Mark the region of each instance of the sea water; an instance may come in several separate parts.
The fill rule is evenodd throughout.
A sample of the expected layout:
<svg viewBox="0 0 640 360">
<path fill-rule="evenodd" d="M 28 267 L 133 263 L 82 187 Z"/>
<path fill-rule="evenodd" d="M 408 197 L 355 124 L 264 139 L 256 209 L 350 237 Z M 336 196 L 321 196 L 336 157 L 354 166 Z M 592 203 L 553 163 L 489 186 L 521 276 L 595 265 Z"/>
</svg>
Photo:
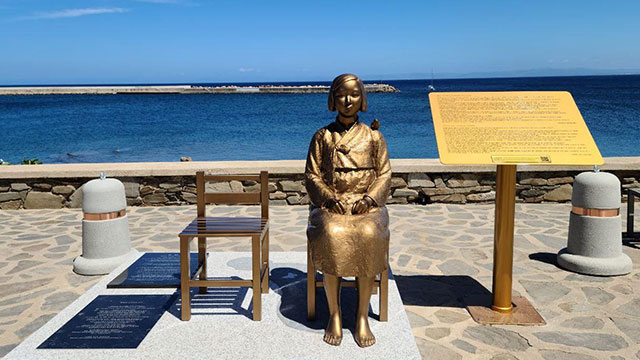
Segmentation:
<svg viewBox="0 0 640 360">
<path fill-rule="evenodd" d="M 56 95 L 0 96 L 0 158 L 15 164 L 23 158 L 37 158 L 46 163 L 168 161 L 179 161 L 180 156 L 189 156 L 195 161 L 305 159 L 312 133 L 335 120 L 335 114 L 327 111 L 327 94 L 234 94 L 162 95 L 141 94 L 137 95 Z M 603 156 L 640 156 L 640 75 L 625 76 L 596 76 L 433 80 L 437 91 L 569 91 L 573 96 Z M 438 154 L 435 140 L 427 89 L 432 80 L 378 81 L 388 83 L 399 89 L 399 93 L 373 93 L 368 95 L 369 111 L 360 115 L 366 124 L 378 117 L 392 158 L 437 158 Z M 329 85 L 325 83 L 302 82 L 285 85 Z"/>
</svg>

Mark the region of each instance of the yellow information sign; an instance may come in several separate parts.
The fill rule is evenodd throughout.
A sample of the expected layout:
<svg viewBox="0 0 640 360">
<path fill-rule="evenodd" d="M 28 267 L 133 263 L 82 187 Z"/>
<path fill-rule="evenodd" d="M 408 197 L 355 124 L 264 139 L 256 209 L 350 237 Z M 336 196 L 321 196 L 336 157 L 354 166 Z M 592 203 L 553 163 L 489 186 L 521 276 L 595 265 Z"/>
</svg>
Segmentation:
<svg viewBox="0 0 640 360">
<path fill-rule="evenodd" d="M 468 165 L 479 164 L 595 165 L 603 164 L 602 157 L 570 93 L 563 92 L 431 92 L 429 96 L 440 160 L 444 164 Z"/>
</svg>

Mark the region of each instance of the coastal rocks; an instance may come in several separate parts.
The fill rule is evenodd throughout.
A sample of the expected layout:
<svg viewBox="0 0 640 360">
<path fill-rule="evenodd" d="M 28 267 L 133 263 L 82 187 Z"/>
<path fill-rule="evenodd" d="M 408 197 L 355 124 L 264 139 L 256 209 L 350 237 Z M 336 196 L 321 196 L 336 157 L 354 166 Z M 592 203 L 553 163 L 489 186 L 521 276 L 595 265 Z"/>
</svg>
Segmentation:
<svg viewBox="0 0 640 360">
<path fill-rule="evenodd" d="M 80 187 L 70 196 L 67 205 L 70 208 L 81 208 L 82 206 L 82 188 Z"/>
<path fill-rule="evenodd" d="M 519 182 L 520 184 L 527 185 L 538 185 L 536 186 L 543 185 L 547 185 L 548 181 L 547 180 L 543 178 L 533 177 L 529 177 L 527 178 L 522 178 Z"/>
<path fill-rule="evenodd" d="M 467 201 L 472 202 L 479 202 L 494 201 L 496 195 L 495 191 L 491 191 L 489 192 L 481 193 L 477 193 L 471 194 L 466 197 Z"/>
<path fill-rule="evenodd" d="M 223 193 L 227 193 L 232 192 L 231 185 L 227 182 L 208 182 L 206 183 L 205 184 L 205 190 L 206 192 Z"/>
<path fill-rule="evenodd" d="M 139 196 L 145 196 L 154 193 L 155 190 L 153 186 L 142 186 L 139 190 Z"/>
<path fill-rule="evenodd" d="M 53 194 L 67 196 L 71 195 L 75 190 L 74 186 L 68 185 L 59 185 L 57 186 L 53 186 L 51 191 Z"/>
<path fill-rule="evenodd" d="M 52 185 L 47 183 L 36 183 L 32 185 L 34 190 L 41 191 L 51 191 L 52 187 Z"/>
<path fill-rule="evenodd" d="M 429 197 L 437 195 L 446 195 L 453 194 L 454 190 L 449 188 L 443 187 L 439 187 L 435 188 L 423 188 L 421 193 L 425 196 Z"/>
<path fill-rule="evenodd" d="M 558 178 L 551 178 L 547 180 L 547 183 L 550 185 L 554 185 L 569 184 L 573 183 L 573 177 L 560 177 Z"/>
<path fill-rule="evenodd" d="M 190 192 L 186 192 L 184 191 L 180 193 L 183 200 L 190 204 L 194 204 L 197 203 L 197 195 Z"/>
<path fill-rule="evenodd" d="M 140 186 L 138 183 L 128 182 L 123 182 L 123 183 L 125 190 L 125 194 L 127 198 L 136 198 L 141 195 L 140 194 Z"/>
<path fill-rule="evenodd" d="M 388 205 L 399 204 L 408 204 L 408 202 L 407 198 L 403 197 L 393 198 L 395 197 L 389 197 L 387 200 L 386 204 Z"/>
<path fill-rule="evenodd" d="M 431 180 L 427 174 L 421 173 L 413 173 L 408 175 L 408 187 L 413 189 L 418 188 L 430 188 L 435 187 L 435 183 Z"/>
<path fill-rule="evenodd" d="M 12 201 L 8 201 L 0 203 L 0 210 L 16 210 L 20 208 L 22 204 L 22 201 L 20 200 L 14 200 Z"/>
<path fill-rule="evenodd" d="M 287 194 L 283 192 L 277 191 L 273 193 L 270 193 L 269 195 L 269 199 L 272 200 L 282 200 L 287 198 Z"/>
<path fill-rule="evenodd" d="M 20 200 L 21 198 L 19 193 L 13 192 L 10 192 L 6 193 L 0 193 L 0 203 L 15 200 Z"/>
<path fill-rule="evenodd" d="M 228 182 L 231 189 L 231 192 L 244 192 L 244 189 L 242 183 L 239 181 L 234 181 L 236 180 Z"/>
<path fill-rule="evenodd" d="M 403 189 L 396 189 L 393 193 L 393 197 L 416 197 L 419 195 L 418 191 L 417 191 L 413 189 L 401 188 Z"/>
<path fill-rule="evenodd" d="M 407 183 L 406 182 L 403 178 L 399 177 L 392 177 L 391 182 L 391 189 L 402 188 L 407 187 Z"/>
<path fill-rule="evenodd" d="M 156 194 L 151 194 L 144 197 L 143 198 L 143 203 L 150 205 L 159 205 L 167 202 L 170 200 L 162 193 L 154 193 Z"/>
<path fill-rule="evenodd" d="M 446 181 L 446 183 L 449 188 L 470 187 L 478 186 L 479 184 L 478 180 L 476 179 L 474 175 L 463 174 L 461 175 L 457 175 L 453 177 Z"/>
<path fill-rule="evenodd" d="M 478 203 L 491 204 L 495 202 L 496 192 L 495 174 L 490 172 L 478 173 L 436 173 L 416 172 L 402 173 L 396 172 L 391 179 L 391 192 L 386 204 L 425 204 L 438 203 L 455 204 Z M 26 198 L 31 194 L 40 193 L 30 197 L 31 206 L 42 206 L 80 208 L 82 199 L 81 185 L 89 180 L 85 178 L 64 178 L 60 179 L 0 179 L 0 209 L 4 210 L 25 208 Z M 195 176 L 151 176 L 147 177 L 122 177 L 128 206 L 155 206 L 196 204 L 197 200 L 195 182 Z M 571 199 L 572 185 L 575 173 L 567 171 L 521 172 L 516 185 L 517 202 L 526 203 L 567 202 Z M 270 181 L 268 187 L 272 204 L 298 206 L 310 204 L 304 184 L 304 173 L 290 174 L 270 174 Z M 223 181 L 214 183 L 208 182 L 206 186 L 208 192 L 260 192 L 260 183 L 253 181 Z M 621 180 L 622 190 L 631 187 L 640 187 L 640 170 L 626 170 L 613 173 Z M 626 201 L 626 194 L 623 190 L 622 199 Z M 39 205 L 32 205 L 37 197 Z"/>
<path fill-rule="evenodd" d="M 11 189 L 14 191 L 22 191 L 29 190 L 30 188 L 29 186 L 23 183 L 12 183 L 11 185 Z"/>
<path fill-rule="evenodd" d="M 571 200 L 572 192 L 572 185 L 566 184 L 547 193 L 543 196 L 544 200 L 556 202 L 563 202 Z"/>
<path fill-rule="evenodd" d="M 466 203 L 466 197 L 462 194 L 452 194 L 450 195 L 441 195 L 431 196 L 430 198 L 431 202 L 451 203 L 452 204 L 462 204 Z"/>
<path fill-rule="evenodd" d="M 306 193 L 306 189 L 302 181 L 295 181 L 285 180 L 280 182 L 280 185 L 283 191 L 290 192 L 297 192 Z"/>
<path fill-rule="evenodd" d="M 288 204 L 291 205 L 308 205 L 310 202 L 308 195 L 301 196 L 297 194 L 296 195 L 292 195 L 287 197 L 286 199 Z"/>
<path fill-rule="evenodd" d="M 65 200 L 65 198 L 61 196 L 49 193 L 32 191 L 27 194 L 24 204 L 24 209 L 55 209 L 62 208 Z"/>
</svg>

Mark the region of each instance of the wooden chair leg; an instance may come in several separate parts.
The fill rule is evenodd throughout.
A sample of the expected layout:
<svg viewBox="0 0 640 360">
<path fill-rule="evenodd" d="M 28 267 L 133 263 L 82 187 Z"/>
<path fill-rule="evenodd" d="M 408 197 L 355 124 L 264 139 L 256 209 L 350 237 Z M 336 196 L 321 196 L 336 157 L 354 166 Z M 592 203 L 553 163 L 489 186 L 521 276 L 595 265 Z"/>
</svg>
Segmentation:
<svg viewBox="0 0 640 360">
<path fill-rule="evenodd" d="M 190 252 L 189 250 L 190 238 L 180 238 L 180 276 L 181 298 L 181 318 L 183 321 L 187 321 L 191 318 L 190 295 L 190 287 L 189 283 L 190 277 L 190 266 L 189 262 Z"/>
<path fill-rule="evenodd" d="M 315 320 L 316 316 L 316 271 L 311 258 L 311 253 L 309 249 L 309 243 L 307 243 L 307 310 L 308 320 L 311 321 Z"/>
<path fill-rule="evenodd" d="M 265 233 L 263 242 L 262 247 L 262 263 L 265 268 L 265 272 L 264 277 L 262 281 L 262 293 L 266 294 L 269 293 L 269 230 L 267 229 Z"/>
<path fill-rule="evenodd" d="M 206 243 L 207 237 L 198 237 L 198 264 L 202 266 L 202 270 L 200 273 L 199 280 L 207 280 L 207 259 L 206 255 L 207 247 Z M 199 287 L 199 294 L 207 294 L 207 286 L 204 287 Z"/>
<path fill-rule="evenodd" d="M 379 275 L 381 276 L 380 281 L 379 307 L 379 319 L 382 323 L 388 321 L 388 291 L 389 269 L 388 265 L 387 268 Z"/>
<path fill-rule="evenodd" d="M 253 301 L 253 321 L 261 321 L 261 283 L 260 279 L 261 261 L 260 236 L 252 236 L 252 279 Z"/>
</svg>

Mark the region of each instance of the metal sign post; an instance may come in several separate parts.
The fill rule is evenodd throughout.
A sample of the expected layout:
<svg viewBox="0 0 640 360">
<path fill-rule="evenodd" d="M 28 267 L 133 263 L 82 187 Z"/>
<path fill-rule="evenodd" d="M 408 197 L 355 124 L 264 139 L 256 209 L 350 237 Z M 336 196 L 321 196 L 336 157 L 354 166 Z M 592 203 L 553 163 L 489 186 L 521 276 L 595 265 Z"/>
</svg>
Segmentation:
<svg viewBox="0 0 640 360">
<path fill-rule="evenodd" d="M 515 206 L 516 165 L 497 165 L 496 185 L 497 189 L 495 203 L 494 248 L 493 284 L 492 288 L 493 298 L 491 309 L 503 313 L 510 313 L 512 310 L 512 279 Z"/>
</svg>

